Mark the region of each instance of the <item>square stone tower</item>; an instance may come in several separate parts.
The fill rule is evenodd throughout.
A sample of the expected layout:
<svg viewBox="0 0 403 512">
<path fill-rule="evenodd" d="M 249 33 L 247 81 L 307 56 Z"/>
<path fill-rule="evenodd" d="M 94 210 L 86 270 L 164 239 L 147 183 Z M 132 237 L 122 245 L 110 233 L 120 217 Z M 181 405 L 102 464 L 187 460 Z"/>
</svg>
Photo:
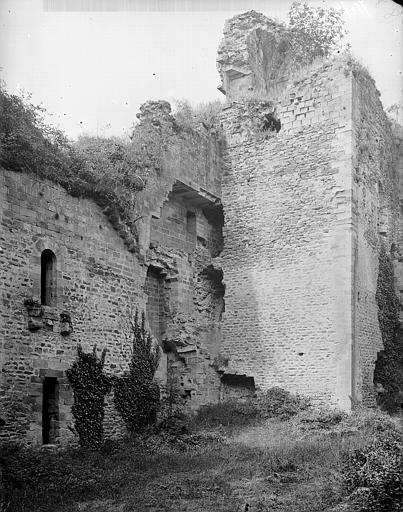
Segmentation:
<svg viewBox="0 0 403 512">
<path fill-rule="evenodd" d="M 225 217 L 222 263 L 226 288 L 222 354 L 224 376 L 251 379 L 262 389 L 277 386 L 314 397 L 319 402 L 331 403 L 347 410 L 355 403 L 375 404 L 376 397 L 375 370 L 379 353 L 385 349 L 379 318 L 380 260 L 398 270 L 398 244 L 401 237 L 401 212 L 399 208 L 399 142 L 383 109 L 373 79 L 349 55 L 298 65 L 293 61 L 292 45 L 286 29 L 252 10 L 227 21 L 218 58 L 218 66 L 222 80 L 221 90 L 228 98 L 222 120 L 227 145 L 222 190 L 222 199 Z M 399 284 L 396 277 L 393 292 L 398 292 Z"/>
</svg>

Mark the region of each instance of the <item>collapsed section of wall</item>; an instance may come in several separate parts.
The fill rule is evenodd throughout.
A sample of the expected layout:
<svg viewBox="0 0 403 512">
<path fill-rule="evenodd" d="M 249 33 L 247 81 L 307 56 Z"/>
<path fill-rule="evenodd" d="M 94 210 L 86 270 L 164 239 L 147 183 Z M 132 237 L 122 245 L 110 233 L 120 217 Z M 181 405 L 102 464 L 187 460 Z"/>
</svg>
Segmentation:
<svg viewBox="0 0 403 512">
<path fill-rule="evenodd" d="M 193 409 L 205 403 L 217 401 L 220 383 L 218 375 L 213 366 L 215 357 L 219 351 L 221 310 L 223 301 L 222 271 L 214 265 L 215 257 L 222 251 L 222 212 L 221 205 L 213 204 L 199 193 L 180 182 L 176 182 L 158 216 L 152 215 L 150 230 L 150 245 L 145 259 L 149 266 L 150 287 L 153 291 L 147 304 L 147 310 L 150 324 L 153 328 L 153 333 L 159 340 L 168 354 L 168 363 L 179 382 L 182 396 L 187 400 L 189 406 Z"/>
<path fill-rule="evenodd" d="M 303 55 L 295 49 L 295 34 L 282 23 L 277 22 L 256 11 L 252 10 L 238 15 L 226 21 L 224 29 L 224 37 L 218 49 L 217 65 L 221 80 L 221 85 L 217 88 L 226 95 L 229 100 L 242 97 L 266 98 L 280 92 L 286 87 L 291 75 L 300 68 L 311 62 L 312 58 L 308 52 Z"/>
<path fill-rule="evenodd" d="M 149 299 L 147 308 L 150 325 L 159 326 L 153 330 L 168 354 L 168 373 L 178 380 L 182 395 L 191 409 L 218 399 L 220 383 L 218 374 L 214 368 L 214 359 L 218 352 L 220 340 L 220 311 L 222 299 L 221 280 L 215 278 L 215 273 L 220 271 L 214 262 L 222 249 L 222 232 L 223 218 L 221 200 L 221 139 L 200 125 L 199 131 L 181 129 L 176 125 L 167 102 L 149 102 L 142 106 L 140 122 L 170 123 L 175 136 L 170 140 L 165 152 L 162 171 L 150 175 L 145 189 L 138 195 L 139 223 L 139 252 L 153 279 L 153 294 L 159 286 L 159 299 Z"/>
</svg>

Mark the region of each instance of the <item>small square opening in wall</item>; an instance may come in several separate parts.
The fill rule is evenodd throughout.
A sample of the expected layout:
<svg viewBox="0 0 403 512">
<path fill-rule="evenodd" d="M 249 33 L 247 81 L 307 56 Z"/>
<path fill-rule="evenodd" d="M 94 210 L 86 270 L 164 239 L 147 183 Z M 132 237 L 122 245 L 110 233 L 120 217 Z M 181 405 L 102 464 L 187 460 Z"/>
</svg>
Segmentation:
<svg viewBox="0 0 403 512">
<path fill-rule="evenodd" d="M 269 113 L 264 116 L 263 124 L 262 129 L 264 131 L 274 131 L 278 133 L 279 132 L 281 128 L 281 124 L 280 120 L 275 117 L 272 113 Z"/>
</svg>

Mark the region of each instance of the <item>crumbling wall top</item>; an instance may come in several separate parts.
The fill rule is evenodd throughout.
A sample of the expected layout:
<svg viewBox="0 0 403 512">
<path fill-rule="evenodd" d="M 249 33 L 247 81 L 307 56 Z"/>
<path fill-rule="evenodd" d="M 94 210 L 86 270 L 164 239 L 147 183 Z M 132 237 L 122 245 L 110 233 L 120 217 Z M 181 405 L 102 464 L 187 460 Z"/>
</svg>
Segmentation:
<svg viewBox="0 0 403 512">
<path fill-rule="evenodd" d="M 285 80 L 293 61 L 290 32 L 283 24 L 268 18 L 262 14 L 252 10 L 233 17 L 225 22 L 224 37 L 218 49 L 217 67 L 221 77 L 222 83 L 219 88 L 223 93 L 230 97 L 236 96 L 265 95 L 270 88 L 273 82 L 281 82 Z"/>
<path fill-rule="evenodd" d="M 154 121 L 163 119 L 167 121 L 173 121 L 173 117 L 171 115 L 171 106 L 169 102 L 165 100 L 156 100 L 158 101 L 149 100 L 141 105 L 139 108 L 140 112 L 135 115 L 141 121 Z"/>
</svg>

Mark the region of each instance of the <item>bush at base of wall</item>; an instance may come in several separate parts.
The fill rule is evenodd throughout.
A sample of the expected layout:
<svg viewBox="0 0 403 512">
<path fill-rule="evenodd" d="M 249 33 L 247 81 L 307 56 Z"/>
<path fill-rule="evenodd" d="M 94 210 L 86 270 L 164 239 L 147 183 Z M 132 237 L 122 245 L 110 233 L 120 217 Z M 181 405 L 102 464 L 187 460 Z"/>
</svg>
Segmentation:
<svg viewBox="0 0 403 512">
<path fill-rule="evenodd" d="M 125 422 L 130 433 L 139 432 L 149 425 L 155 422 L 160 402 L 160 391 L 158 386 L 154 381 L 154 376 L 158 366 L 160 357 L 159 347 L 153 347 L 151 336 L 145 329 L 145 316 L 143 311 L 141 325 L 138 320 L 138 311 L 130 322 L 130 334 L 132 338 L 132 357 L 130 363 L 130 369 L 121 377 L 114 378 L 114 402 L 117 410 Z"/>
<path fill-rule="evenodd" d="M 105 395 L 109 393 L 111 389 L 111 379 L 103 373 L 103 369 L 105 360 L 106 349 L 104 349 L 100 359 L 97 358 L 95 345 L 92 353 L 84 353 L 80 345 L 78 348 L 78 357 L 71 368 L 67 372 L 67 376 L 72 386 L 74 394 L 74 403 L 72 408 L 72 412 L 75 419 L 75 428 L 79 437 L 81 447 L 98 448 L 102 445 L 103 439 L 103 423 L 105 403 Z"/>
</svg>

